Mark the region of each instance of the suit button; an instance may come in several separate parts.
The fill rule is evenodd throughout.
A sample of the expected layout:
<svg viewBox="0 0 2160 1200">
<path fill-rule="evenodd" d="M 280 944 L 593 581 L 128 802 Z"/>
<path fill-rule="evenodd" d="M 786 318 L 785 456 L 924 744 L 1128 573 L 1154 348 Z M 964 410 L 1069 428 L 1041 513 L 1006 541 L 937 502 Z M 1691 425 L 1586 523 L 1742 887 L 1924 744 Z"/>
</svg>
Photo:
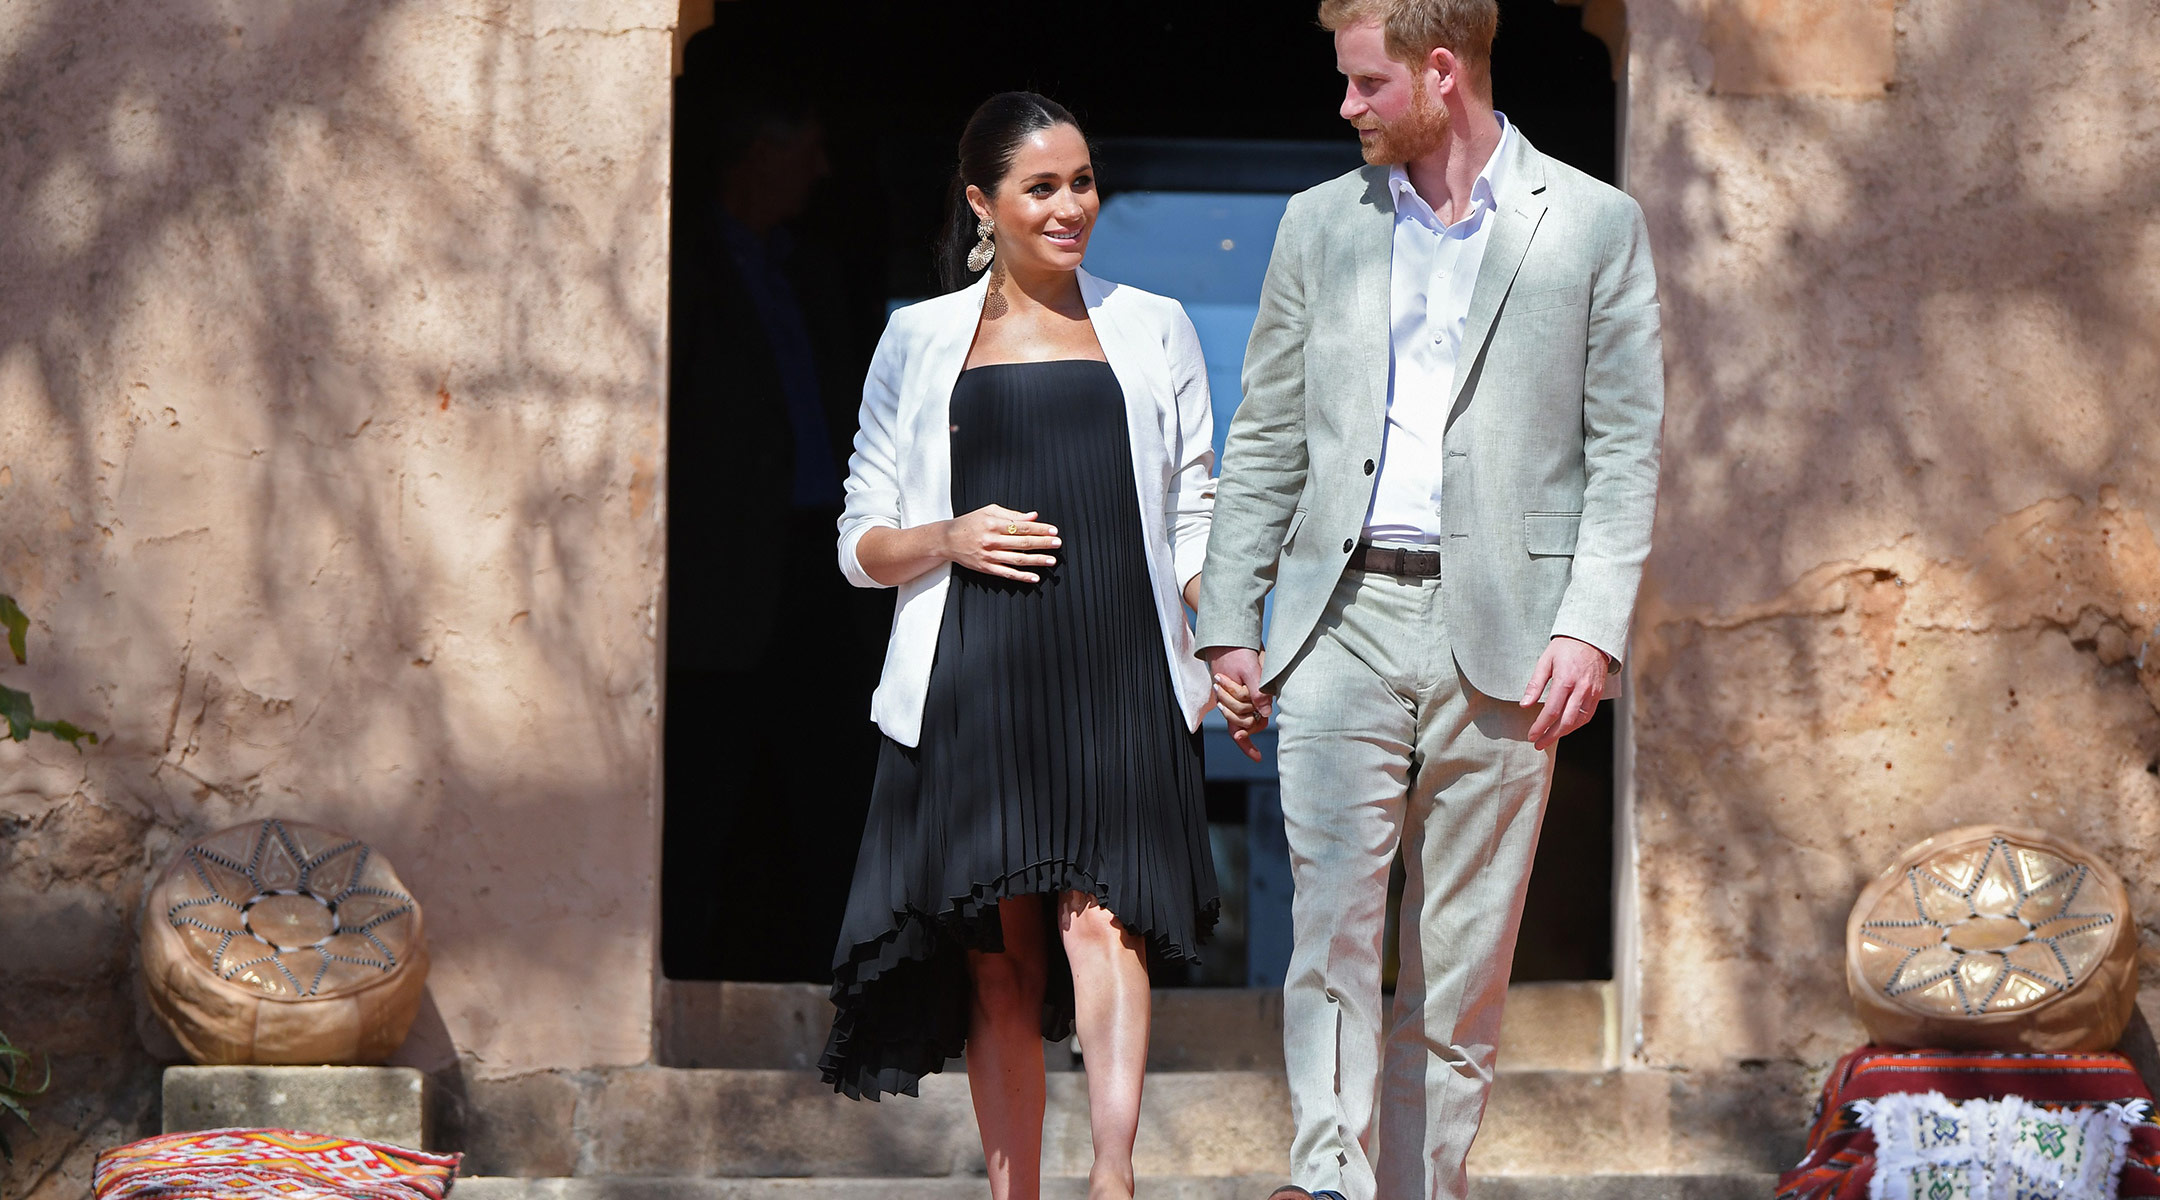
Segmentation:
<svg viewBox="0 0 2160 1200">
<path fill-rule="evenodd" d="M 1342 545 L 1342 549 L 1344 553 L 1350 553 L 1354 547 L 1354 539 L 1345 539 Z"/>
<path fill-rule="evenodd" d="M 1368 459 L 1364 463 L 1364 473 L 1369 476 L 1373 475 L 1377 466 L 1373 460 Z"/>
</svg>

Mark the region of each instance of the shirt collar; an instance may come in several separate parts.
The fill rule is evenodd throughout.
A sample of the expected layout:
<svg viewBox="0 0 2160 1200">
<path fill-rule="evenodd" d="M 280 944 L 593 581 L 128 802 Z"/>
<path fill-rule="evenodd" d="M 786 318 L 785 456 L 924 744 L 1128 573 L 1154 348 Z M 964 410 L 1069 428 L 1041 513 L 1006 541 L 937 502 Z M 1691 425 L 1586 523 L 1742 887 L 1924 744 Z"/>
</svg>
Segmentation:
<svg viewBox="0 0 2160 1200">
<path fill-rule="evenodd" d="M 1495 116 L 1501 128 L 1501 136 L 1488 160 L 1477 176 L 1472 187 L 1470 208 L 1451 229 L 1471 225 L 1486 211 L 1497 206 L 1497 192 L 1506 179 L 1507 166 L 1515 136 L 1511 123 L 1497 110 Z M 1390 166 L 1389 187 L 1398 213 L 1406 213 L 1435 229 L 1442 228 L 1440 221 L 1425 199 L 1417 193 L 1401 163 Z"/>
</svg>

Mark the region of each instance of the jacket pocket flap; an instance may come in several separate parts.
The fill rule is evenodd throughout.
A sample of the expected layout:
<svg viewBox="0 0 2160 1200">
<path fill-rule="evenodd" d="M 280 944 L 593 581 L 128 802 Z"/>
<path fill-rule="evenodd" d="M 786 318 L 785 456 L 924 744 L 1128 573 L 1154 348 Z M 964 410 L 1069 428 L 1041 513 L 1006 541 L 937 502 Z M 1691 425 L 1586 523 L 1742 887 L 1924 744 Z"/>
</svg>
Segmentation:
<svg viewBox="0 0 2160 1200">
<path fill-rule="evenodd" d="M 1580 512 L 1527 512 L 1524 517 L 1526 548 L 1530 555 L 1573 555 L 1576 549 L 1581 519 Z"/>
<path fill-rule="evenodd" d="M 1281 544 L 1285 546 L 1289 545 L 1296 535 L 1306 517 L 1307 509 L 1299 508 L 1294 511 L 1286 527 Z"/>
</svg>

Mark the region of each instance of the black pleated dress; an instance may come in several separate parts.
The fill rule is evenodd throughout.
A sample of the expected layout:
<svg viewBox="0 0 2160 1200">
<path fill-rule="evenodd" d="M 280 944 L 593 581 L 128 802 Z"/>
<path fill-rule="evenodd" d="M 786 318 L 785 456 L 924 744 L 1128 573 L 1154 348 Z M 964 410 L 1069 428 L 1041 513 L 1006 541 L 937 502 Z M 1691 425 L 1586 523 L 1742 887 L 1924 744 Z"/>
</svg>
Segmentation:
<svg viewBox="0 0 2160 1200">
<path fill-rule="evenodd" d="M 1156 963 L 1191 959 L 1218 919 L 1217 889 L 1206 832 L 1199 740 L 1188 730 L 1171 681 L 1149 579 L 1121 387 L 1105 362 L 1063 360 L 978 367 L 962 372 L 950 404 L 953 512 L 963 514 L 993 503 L 1042 514 L 1063 539 L 1058 563 L 1025 585 L 955 567 L 929 681 L 919 746 L 911 748 L 885 738 L 835 965 L 833 1028 L 820 1065 L 825 1081 L 853 1098 L 917 1092 L 919 1080 L 964 1050 L 970 1003 L 965 951 L 1003 948 L 996 904 L 1007 896 L 1089 892 L 1146 942 Z M 1050 970 L 1042 1024 L 1046 1039 L 1069 1037 L 1075 1016 L 1071 980 L 1054 928 L 1046 937 Z"/>
</svg>

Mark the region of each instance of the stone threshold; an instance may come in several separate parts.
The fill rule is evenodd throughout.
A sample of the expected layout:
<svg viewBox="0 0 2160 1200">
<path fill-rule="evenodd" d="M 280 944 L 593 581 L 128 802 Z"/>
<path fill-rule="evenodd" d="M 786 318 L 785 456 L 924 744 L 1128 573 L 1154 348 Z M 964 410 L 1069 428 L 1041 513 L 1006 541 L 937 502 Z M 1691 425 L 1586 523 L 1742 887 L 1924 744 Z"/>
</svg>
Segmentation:
<svg viewBox="0 0 2160 1200">
<path fill-rule="evenodd" d="M 879 1178 L 708 1179 L 639 1178 L 546 1178 L 474 1177 L 458 1181 L 451 1200 L 981 1200 L 987 1185 L 981 1178 L 911 1179 Z M 1473 1191 L 1478 1200 L 1760 1200 L 1771 1193 L 1777 1176 L 1760 1172 L 1717 1175 L 1659 1175 L 1621 1174 L 1558 1176 L 1495 1175 L 1473 1177 Z M 1274 1176 L 1240 1177 L 1143 1177 L 1139 1191 L 1150 1200 L 1261 1200 L 1282 1181 Z M 1085 1177 L 1061 1176 L 1044 1178 L 1044 1200 L 1085 1200 Z"/>
<path fill-rule="evenodd" d="M 684 981 L 667 980 L 661 986 L 657 1062 L 664 1067 L 813 1070 L 825 1043 L 832 1011 L 823 985 Z M 1280 989 L 1160 988 L 1154 991 L 1149 1070 L 1280 1070 L 1283 1062 Z M 1606 1070 L 1619 1062 L 1616 990 L 1608 980 L 1515 984 L 1509 988 L 1501 1035 L 1500 1062 L 1502 1071 Z M 1053 1070 L 1075 1070 L 1083 1056 L 1069 1045 L 1049 1057 Z M 957 1059 L 949 1070 L 963 1069 Z"/>
</svg>

